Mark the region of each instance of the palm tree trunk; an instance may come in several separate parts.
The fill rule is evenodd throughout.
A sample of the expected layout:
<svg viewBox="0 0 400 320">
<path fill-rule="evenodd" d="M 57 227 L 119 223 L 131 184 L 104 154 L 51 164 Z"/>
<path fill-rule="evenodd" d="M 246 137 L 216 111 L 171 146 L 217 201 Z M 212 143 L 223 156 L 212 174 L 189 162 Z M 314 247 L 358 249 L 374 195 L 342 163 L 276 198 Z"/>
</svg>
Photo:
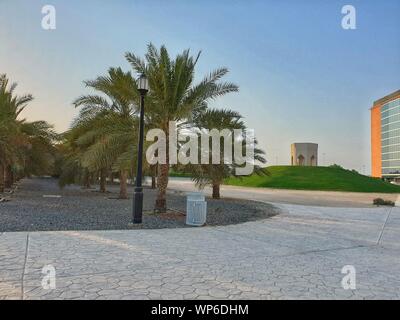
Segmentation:
<svg viewBox="0 0 400 320">
<path fill-rule="evenodd" d="M 212 186 L 212 198 L 215 199 L 220 199 L 220 184 L 218 183 L 214 183 Z"/>
<path fill-rule="evenodd" d="M 89 189 L 91 187 L 90 180 L 90 176 L 88 175 L 85 176 L 84 188 Z"/>
<path fill-rule="evenodd" d="M 167 133 L 166 140 L 166 164 L 158 164 L 157 173 L 157 186 L 158 190 L 154 212 L 164 213 L 167 211 L 166 196 L 166 190 L 168 185 L 169 173 L 169 137 L 168 133 Z M 169 132 L 168 131 L 169 127 L 167 125 L 164 132 Z"/>
<path fill-rule="evenodd" d="M 90 175 L 88 170 L 86 169 L 85 168 L 83 179 L 83 188 L 88 189 L 89 189 L 91 185 L 90 184 Z"/>
<path fill-rule="evenodd" d="M 110 170 L 109 174 L 110 184 L 113 184 L 114 182 L 114 175 L 112 170 Z"/>
<path fill-rule="evenodd" d="M 7 165 L 5 169 L 5 175 L 4 182 L 5 188 L 12 188 L 13 180 L 13 174 L 11 165 Z"/>
<path fill-rule="evenodd" d="M 151 180 L 152 178 L 151 183 L 151 189 L 156 189 L 156 180 L 157 170 L 157 166 L 155 165 L 153 165 L 151 169 L 152 173 Z"/>
<path fill-rule="evenodd" d="M 169 171 L 169 165 L 168 163 L 166 164 L 160 164 L 159 166 L 157 182 L 158 192 L 154 210 L 161 213 L 165 213 L 167 209 L 166 204 L 166 190 L 168 185 Z"/>
<path fill-rule="evenodd" d="M 120 173 L 120 191 L 119 198 L 122 199 L 126 199 L 128 198 L 127 191 L 127 171 L 125 170 L 121 170 Z"/>
<path fill-rule="evenodd" d="M 89 176 L 89 181 L 90 185 L 92 185 L 96 183 L 95 174 L 93 173 L 92 172 Z"/>
<path fill-rule="evenodd" d="M 4 167 L 1 163 L 0 166 L 0 192 L 4 192 Z"/>
<path fill-rule="evenodd" d="M 105 193 L 106 191 L 106 169 L 101 169 L 100 172 L 100 191 L 101 193 Z"/>
</svg>

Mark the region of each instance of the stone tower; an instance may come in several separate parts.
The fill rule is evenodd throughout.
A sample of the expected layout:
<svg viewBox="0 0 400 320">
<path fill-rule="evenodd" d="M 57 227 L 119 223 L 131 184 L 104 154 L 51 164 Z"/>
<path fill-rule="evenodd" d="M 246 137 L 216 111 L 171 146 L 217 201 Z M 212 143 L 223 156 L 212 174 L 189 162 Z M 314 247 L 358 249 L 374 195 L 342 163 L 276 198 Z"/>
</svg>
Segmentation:
<svg viewBox="0 0 400 320">
<path fill-rule="evenodd" d="M 291 165 L 294 166 L 317 166 L 318 164 L 318 144 L 312 143 L 293 143 L 291 146 Z"/>
</svg>

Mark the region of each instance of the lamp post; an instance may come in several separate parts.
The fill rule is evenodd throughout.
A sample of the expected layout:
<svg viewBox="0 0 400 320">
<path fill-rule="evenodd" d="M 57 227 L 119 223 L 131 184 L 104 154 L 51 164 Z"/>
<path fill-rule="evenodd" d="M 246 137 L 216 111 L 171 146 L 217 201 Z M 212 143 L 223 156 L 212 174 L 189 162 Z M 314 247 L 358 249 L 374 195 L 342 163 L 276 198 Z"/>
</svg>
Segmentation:
<svg viewBox="0 0 400 320">
<path fill-rule="evenodd" d="M 143 151 L 144 129 L 144 99 L 149 89 L 148 78 L 142 73 L 137 80 L 137 84 L 140 95 L 140 107 L 139 130 L 138 153 L 136 177 L 133 200 L 133 223 L 136 224 L 142 223 L 143 192 L 142 183 L 142 173 Z"/>
</svg>

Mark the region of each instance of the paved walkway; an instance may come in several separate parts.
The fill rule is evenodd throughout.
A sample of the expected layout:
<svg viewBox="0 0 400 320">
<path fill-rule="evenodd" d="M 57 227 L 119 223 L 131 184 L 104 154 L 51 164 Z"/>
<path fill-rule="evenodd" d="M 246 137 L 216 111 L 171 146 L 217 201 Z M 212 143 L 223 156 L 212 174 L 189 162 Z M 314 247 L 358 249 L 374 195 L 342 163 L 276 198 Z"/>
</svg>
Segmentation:
<svg viewBox="0 0 400 320">
<path fill-rule="evenodd" d="M 280 205 L 284 213 L 269 219 L 230 226 L 178 229 L 150 230 L 8 233 L 0 234 L 0 299 L 216 299 L 220 298 L 237 299 L 303 299 L 348 298 L 355 299 L 400 299 L 400 208 L 328 208 L 291 205 Z M 341 283 L 343 275 L 341 271 L 345 265 L 353 265 L 356 270 L 356 290 L 343 290 Z M 42 267 L 50 264 L 56 269 L 56 289 L 42 289 Z"/>
<path fill-rule="evenodd" d="M 372 207 L 373 199 L 380 197 L 386 200 L 397 201 L 398 194 L 367 193 L 349 192 L 325 191 L 293 190 L 265 188 L 256 188 L 232 186 L 221 186 L 221 195 L 225 197 L 230 197 L 240 199 L 244 199 L 257 200 L 269 202 L 293 204 L 317 206 L 340 207 Z M 175 190 L 187 192 L 190 191 L 197 191 L 197 189 L 192 181 L 187 178 L 171 178 L 168 187 Z M 207 187 L 204 193 L 211 195 L 211 188 Z"/>
</svg>

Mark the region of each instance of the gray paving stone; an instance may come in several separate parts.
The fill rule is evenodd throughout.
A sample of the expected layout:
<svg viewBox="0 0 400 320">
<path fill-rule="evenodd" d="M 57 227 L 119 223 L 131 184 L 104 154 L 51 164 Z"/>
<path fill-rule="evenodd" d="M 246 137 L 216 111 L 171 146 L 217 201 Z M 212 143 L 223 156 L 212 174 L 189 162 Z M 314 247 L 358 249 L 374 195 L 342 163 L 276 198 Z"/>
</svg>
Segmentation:
<svg viewBox="0 0 400 320">
<path fill-rule="evenodd" d="M 150 230 L 11 233 L 0 234 L 0 299 L 241 299 L 400 299 L 400 209 L 374 208 L 330 208 L 287 205 L 279 205 L 284 213 L 271 219 L 221 227 Z M 342 269 L 346 265 L 353 265 L 356 270 L 356 290 L 344 290 L 341 285 Z M 53 265 L 56 270 L 56 290 L 46 290 L 41 287 L 42 269 L 46 265 Z"/>
</svg>

